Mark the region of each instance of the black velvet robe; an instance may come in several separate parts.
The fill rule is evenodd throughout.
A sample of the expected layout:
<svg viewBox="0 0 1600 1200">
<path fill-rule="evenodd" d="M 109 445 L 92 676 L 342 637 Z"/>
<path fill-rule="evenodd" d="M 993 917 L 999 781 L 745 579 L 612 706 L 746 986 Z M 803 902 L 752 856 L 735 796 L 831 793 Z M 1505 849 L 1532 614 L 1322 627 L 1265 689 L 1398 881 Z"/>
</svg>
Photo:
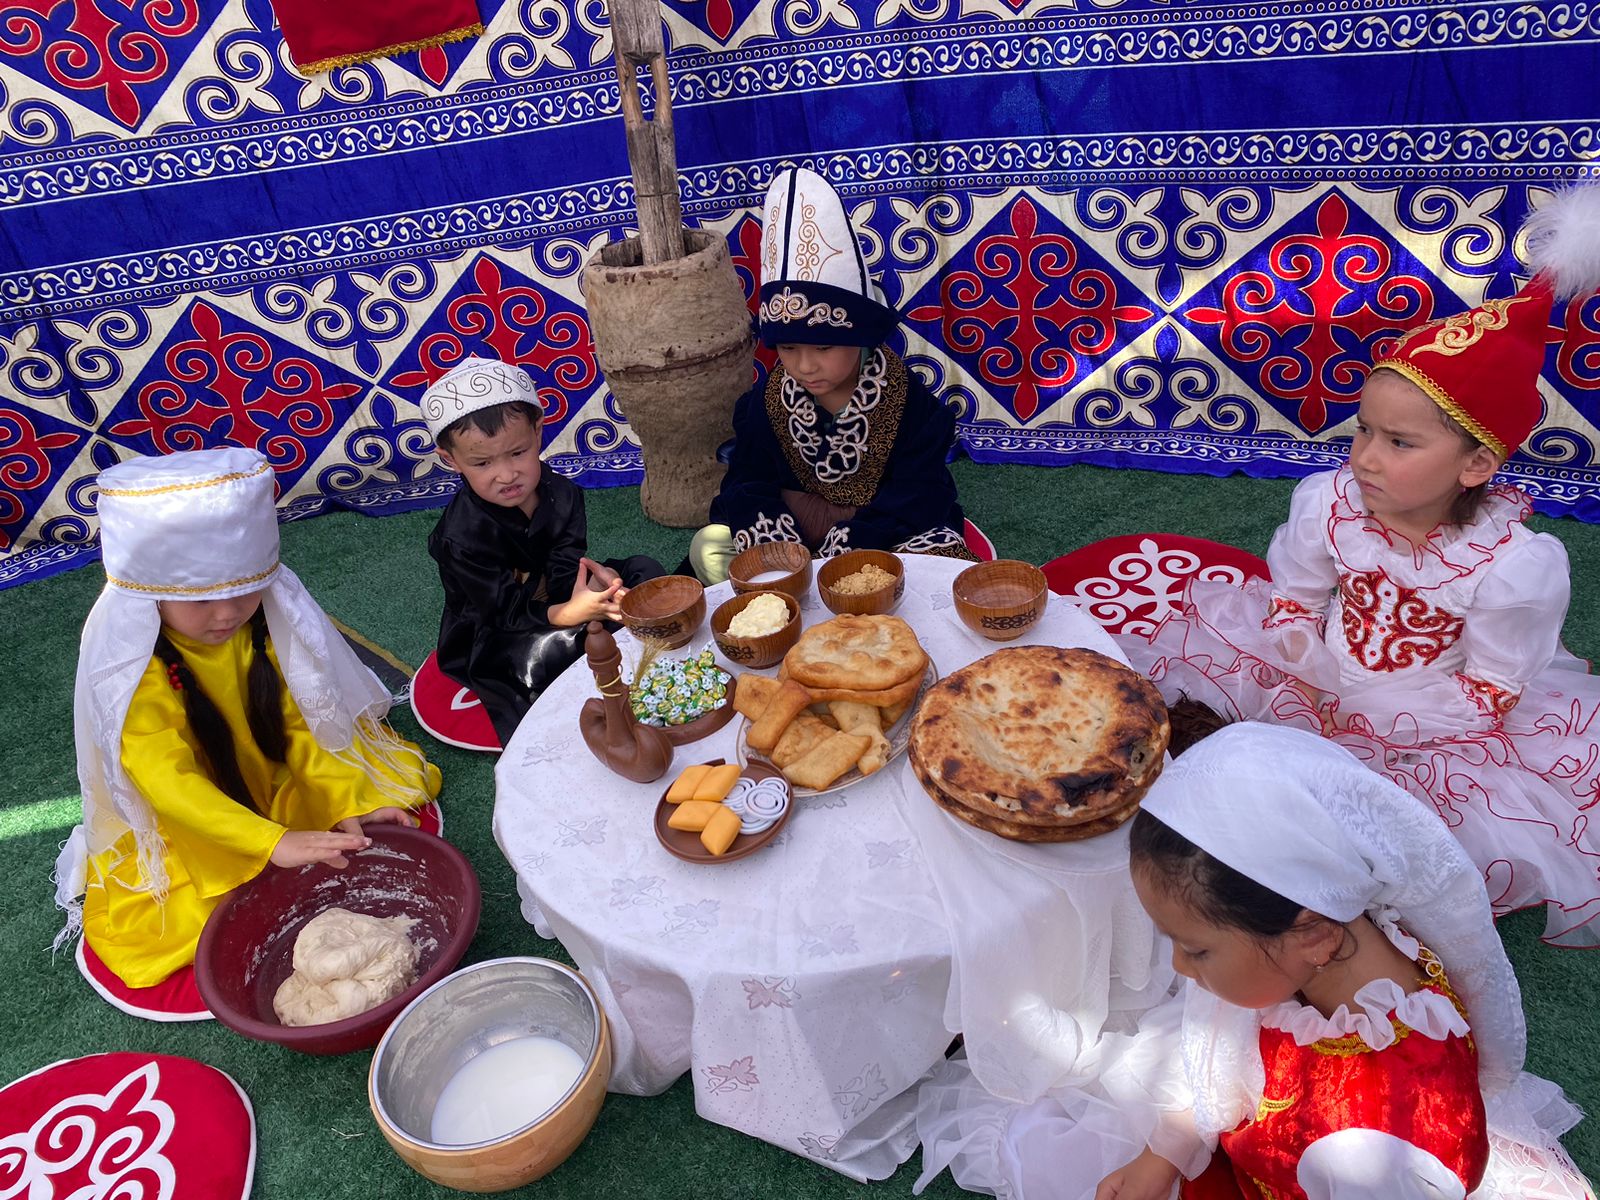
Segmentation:
<svg viewBox="0 0 1600 1200">
<path fill-rule="evenodd" d="M 550 625 L 549 608 L 571 598 L 581 559 L 587 552 L 587 530 L 582 488 L 546 468 L 537 487 L 538 505 L 529 519 L 518 509 L 484 501 L 464 483 L 444 511 L 429 539 L 429 553 L 437 561 L 445 594 L 436 660 L 444 674 L 474 691 L 484 705 L 504 746 L 535 699 L 559 674 L 583 655 L 585 629 Z M 641 556 L 608 563 L 629 587 L 664 572 L 654 559 Z"/>
<path fill-rule="evenodd" d="M 761 541 L 804 541 L 823 557 L 860 548 L 966 556 L 962 512 L 947 461 L 955 436 L 955 416 L 894 353 L 879 348 L 867 362 L 848 405 L 833 417 L 778 365 L 765 385 L 753 388 L 737 403 L 734 415 L 735 445 L 729 468 L 711 508 L 711 521 L 729 526 L 739 551 Z M 856 509 L 854 515 L 835 523 L 817 543 L 808 539 L 781 493 L 786 490 L 809 493 L 833 505 Z"/>
</svg>

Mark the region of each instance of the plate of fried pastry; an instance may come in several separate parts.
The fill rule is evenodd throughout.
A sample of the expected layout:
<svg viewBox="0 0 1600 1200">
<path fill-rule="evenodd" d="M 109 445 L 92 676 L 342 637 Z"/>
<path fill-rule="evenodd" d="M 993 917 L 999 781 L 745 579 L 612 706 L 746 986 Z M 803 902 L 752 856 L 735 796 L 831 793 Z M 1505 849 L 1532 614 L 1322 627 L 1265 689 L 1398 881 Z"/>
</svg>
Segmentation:
<svg viewBox="0 0 1600 1200">
<path fill-rule="evenodd" d="M 911 627 L 897 616 L 843 614 L 808 628 L 784 657 L 775 679 L 748 673 L 739 678 L 734 704 L 745 719 L 738 733 L 737 752 L 740 763 L 770 761 L 788 779 L 797 798 L 843 789 L 878 771 L 906 749 L 918 701 L 937 682 L 937 672 Z"/>
<path fill-rule="evenodd" d="M 960 820 L 1004 838 L 1025 842 L 1079 841 L 1114 830 L 1131 817 L 1161 771 L 1170 734 L 1167 709 L 1153 684 L 1127 667 L 1093 650 L 1038 646 L 1005 648 L 954 672 L 933 686 L 920 705 L 909 733 L 910 762 L 931 799 Z"/>
</svg>

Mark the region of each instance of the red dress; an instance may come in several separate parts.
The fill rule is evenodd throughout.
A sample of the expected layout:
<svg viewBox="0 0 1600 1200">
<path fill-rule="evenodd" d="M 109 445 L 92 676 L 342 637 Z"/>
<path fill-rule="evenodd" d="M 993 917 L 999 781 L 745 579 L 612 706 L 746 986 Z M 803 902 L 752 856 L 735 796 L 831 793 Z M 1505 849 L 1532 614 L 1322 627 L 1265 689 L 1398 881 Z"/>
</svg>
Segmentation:
<svg viewBox="0 0 1600 1200">
<path fill-rule="evenodd" d="M 1220 1137 L 1220 1148 L 1207 1171 L 1181 1188 L 1181 1200 L 1306 1200 L 1296 1177 L 1301 1157 L 1319 1138 L 1346 1129 L 1370 1129 L 1394 1135 L 1430 1153 L 1461 1180 L 1469 1194 L 1481 1181 L 1490 1155 L 1486 1118 L 1479 1082 L 1476 1050 L 1470 1036 L 1451 1035 L 1441 1040 L 1418 1034 L 1389 1013 L 1396 1040 L 1384 1050 L 1374 1050 L 1358 1034 L 1322 1039 L 1303 1047 L 1285 1030 L 1264 1027 L 1259 1035 L 1266 1083 L 1256 1118 Z M 1435 959 L 1429 965 L 1430 977 L 1423 988 L 1456 1001 Z"/>
</svg>

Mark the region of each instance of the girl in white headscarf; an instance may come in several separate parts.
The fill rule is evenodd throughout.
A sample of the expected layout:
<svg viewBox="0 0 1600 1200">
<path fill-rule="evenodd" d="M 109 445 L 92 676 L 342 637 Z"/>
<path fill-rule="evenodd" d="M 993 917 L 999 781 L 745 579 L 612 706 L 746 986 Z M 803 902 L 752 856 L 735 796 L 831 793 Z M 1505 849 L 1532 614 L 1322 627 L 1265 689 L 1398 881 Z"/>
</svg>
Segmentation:
<svg viewBox="0 0 1600 1200">
<path fill-rule="evenodd" d="M 1586 1197 L 1587 1186 L 1556 1139 L 1579 1118 L 1556 1086 L 1522 1073 L 1525 1036 L 1518 986 L 1495 930 L 1481 876 L 1430 810 L 1336 746 L 1304 731 L 1243 723 L 1216 733 L 1171 765 L 1152 790 L 1131 832 L 1132 871 L 1141 902 L 1173 944 L 1173 966 L 1189 981 L 1181 995 L 1144 1015 L 1135 1036 L 1108 1035 L 1080 1061 L 1077 1079 L 1031 1106 L 1010 1105 L 986 1096 L 957 1061 L 924 1089 L 918 1118 L 927 1180 L 948 1164 L 962 1186 L 1003 1196 L 1060 1200 L 1278 1200 L 1421 1200 Z"/>
<path fill-rule="evenodd" d="M 130 988 L 150 987 L 192 962 L 205 919 L 226 894 L 271 864 L 345 863 L 344 853 L 367 845 L 361 822 L 412 822 L 410 812 L 439 793 L 439 771 L 382 723 L 391 699 L 289 569 L 280 564 L 272 467 L 255 451 L 230 448 L 128 460 L 100 474 L 98 507 L 107 583 L 84 628 L 75 690 L 75 735 L 84 814 L 57 863 L 57 898 L 70 916 L 64 938 L 82 928 L 90 950 Z"/>
</svg>

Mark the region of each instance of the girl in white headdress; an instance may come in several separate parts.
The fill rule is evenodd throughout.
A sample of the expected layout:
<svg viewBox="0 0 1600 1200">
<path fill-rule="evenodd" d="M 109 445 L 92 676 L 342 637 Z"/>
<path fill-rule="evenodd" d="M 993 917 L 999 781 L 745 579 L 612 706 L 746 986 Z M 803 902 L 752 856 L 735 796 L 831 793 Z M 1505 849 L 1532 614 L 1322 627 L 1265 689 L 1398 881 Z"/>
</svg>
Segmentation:
<svg viewBox="0 0 1600 1200">
<path fill-rule="evenodd" d="M 948 1164 L 962 1186 L 1004 1196 L 1058 1200 L 1288 1200 L 1421 1200 L 1586 1197 L 1589 1189 L 1556 1140 L 1579 1119 L 1556 1086 L 1523 1073 L 1525 1031 L 1517 983 L 1495 930 L 1481 876 L 1431 810 L 1338 747 L 1304 731 L 1243 723 L 1214 734 L 1170 766 L 1146 799 L 1131 831 L 1132 871 L 1141 902 L 1173 944 L 1173 966 L 1189 981 L 1181 995 L 1145 1014 L 1135 1036 L 1108 1035 L 1080 1061 L 1077 1080 L 1029 1106 L 1011 1105 L 987 1096 L 958 1061 L 924 1088 L 918 1118 L 927 1180 Z"/>
<path fill-rule="evenodd" d="M 361 822 L 412 822 L 410 812 L 438 794 L 439 771 L 382 723 L 391 699 L 290 570 L 280 564 L 272 467 L 256 451 L 229 448 L 128 460 L 100 474 L 98 509 L 107 583 L 84 628 L 75 691 L 75 733 L 84 817 L 57 861 L 58 900 L 70 915 L 65 937 L 82 928 L 90 949 L 129 987 L 151 987 L 192 962 L 205 919 L 226 894 L 271 864 L 345 863 L 344 853 L 367 845 Z"/>
</svg>

